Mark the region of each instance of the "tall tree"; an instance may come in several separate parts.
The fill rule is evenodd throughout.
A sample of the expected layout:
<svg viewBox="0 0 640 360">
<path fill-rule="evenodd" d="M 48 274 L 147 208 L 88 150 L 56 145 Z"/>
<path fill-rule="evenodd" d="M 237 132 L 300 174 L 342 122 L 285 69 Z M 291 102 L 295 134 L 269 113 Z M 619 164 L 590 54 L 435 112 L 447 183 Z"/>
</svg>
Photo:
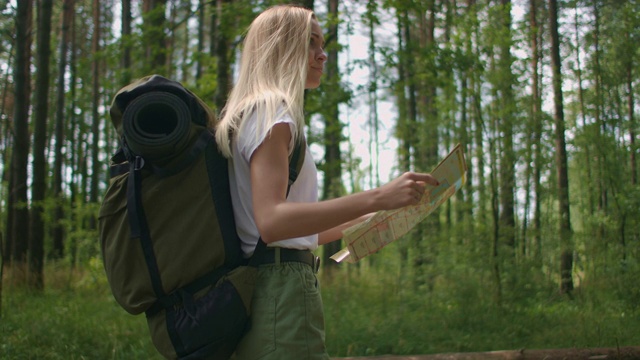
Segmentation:
<svg viewBox="0 0 640 360">
<path fill-rule="evenodd" d="M 233 0 L 217 0 L 217 16 L 218 26 L 216 42 L 217 72 L 217 90 L 215 96 L 215 104 L 218 111 L 222 109 L 226 102 L 228 94 L 232 84 L 230 76 L 231 72 L 230 70 L 231 62 L 230 39 L 234 16 L 232 16 L 232 11 Z"/>
<path fill-rule="evenodd" d="M 28 188 L 27 181 L 28 176 L 27 172 L 29 149 L 29 140 L 28 125 L 30 101 L 30 82 L 32 14 L 33 4 L 31 0 L 17 1 L 15 24 L 16 23 L 15 49 L 16 53 L 14 67 L 14 129 L 13 154 L 11 163 L 12 181 L 10 201 L 8 205 L 13 212 L 12 219 L 13 221 L 11 239 L 13 246 L 12 262 L 14 266 L 14 280 L 18 283 L 26 282 L 26 267 L 29 232 L 29 217 L 27 192 Z"/>
<path fill-rule="evenodd" d="M 14 153 L 13 151 L 8 151 L 11 147 L 12 119 L 8 114 L 14 112 L 13 103 L 9 107 L 9 91 L 14 95 L 14 89 L 10 85 L 9 79 L 13 70 L 13 57 L 15 42 L 13 42 L 7 63 L 7 72 L 3 81 L 2 104 L 0 114 L 7 120 L 3 121 L 5 127 L 0 135 L 2 138 L 2 161 L 3 165 L 0 181 L 7 184 L 8 191 L 4 192 L 0 192 L 7 201 L 7 208 L 5 220 L 5 237 L 0 245 L 2 248 L 2 261 L 3 265 L 9 262 L 13 252 L 12 236 L 13 230 L 14 201 L 13 188 L 14 183 L 11 168 L 11 159 Z M 7 113 L 7 117 L 2 115 Z"/>
<path fill-rule="evenodd" d="M 627 115 L 629 123 L 628 130 L 630 153 L 630 160 L 629 158 L 631 177 L 631 184 L 638 185 L 638 172 L 636 155 L 638 151 L 636 140 L 637 123 L 635 117 L 635 104 L 634 81 L 638 74 L 638 55 L 633 55 L 640 37 L 636 30 L 635 34 L 633 29 L 637 29 L 640 25 L 640 17 L 628 3 L 624 11 L 624 18 L 625 30 L 624 34 L 625 44 L 625 53 L 629 54 L 624 61 L 625 71 L 626 79 L 625 77 L 627 96 Z"/>
<path fill-rule="evenodd" d="M 205 19 L 206 9 L 206 0 L 199 0 L 198 14 L 197 37 L 197 53 L 195 54 L 196 62 L 196 68 L 195 75 L 196 81 L 200 80 L 202 76 L 204 64 L 203 63 L 204 48 L 205 42 L 205 29 L 206 23 Z M 214 22 L 211 23 L 212 31 L 217 28 L 217 24 Z M 215 36 L 212 36 L 211 43 L 214 44 L 215 42 Z M 212 13 L 217 13 L 217 9 L 213 9 Z M 216 20 L 217 16 L 212 19 Z"/>
<path fill-rule="evenodd" d="M 529 6 L 530 35 L 531 79 L 531 117 L 533 133 L 532 139 L 533 153 L 533 196 L 535 196 L 533 215 L 533 223 L 534 241 L 535 247 L 533 253 L 535 259 L 539 262 L 541 259 L 541 224 L 542 204 L 541 197 L 542 193 L 541 184 L 541 174 L 543 162 L 542 155 L 542 105 L 540 84 L 539 63 L 541 56 L 539 41 L 541 30 L 541 25 L 538 21 L 538 0 L 529 0 Z"/>
<path fill-rule="evenodd" d="M 500 30 L 498 70 L 501 75 L 496 85 L 499 94 L 498 109 L 499 128 L 501 141 L 499 174 L 500 178 L 499 198 L 500 204 L 499 227 L 499 234 L 501 242 L 511 251 L 510 256 L 515 255 L 514 251 L 516 246 L 515 215 L 515 165 L 516 161 L 513 142 L 515 105 L 515 99 L 513 89 L 515 81 L 512 68 L 513 58 L 511 51 L 512 38 L 511 31 L 511 0 L 500 0 L 499 11 Z"/>
<path fill-rule="evenodd" d="M 166 50 L 166 36 L 165 32 L 166 26 L 166 18 L 165 13 L 167 0 L 143 0 L 143 16 L 144 20 L 143 31 L 143 36 L 146 47 L 146 61 L 148 68 L 148 72 L 162 74 L 166 73 L 166 61 L 167 57 Z"/>
<path fill-rule="evenodd" d="M 64 0 L 63 4 L 59 46 L 58 73 L 56 92 L 55 121 L 54 140 L 55 140 L 54 151 L 53 186 L 53 196 L 55 200 L 55 207 L 52 228 L 53 226 L 53 243 L 51 256 L 56 259 L 62 258 L 64 254 L 64 227 L 62 223 L 64 218 L 63 195 L 62 190 L 64 155 L 62 151 L 65 138 L 65 80 L 66 70 L 68 63 L 68 54 L 70 35 L 70 28 L 73 16 L 74 8 L 74 0 Z"/>
<path fill-rule="evenodd" d="M 121 39 L 120 43 L 122 52 L 120 65 L 121 79 L 120 83 L 123 86 L 131 82 L 132 78 L 131 73 L 131 64 L 132 42 L 131 38 L 132 34 L 131 21 L 132 23 L 131 4 L 131 0 L 122 0 L 121 5 Z"/>
<path fill-rule="evenodd" d="M 413 130 L 417 132 L 417 146 L 415 152 L 415 169 L 419 171 L 428 171 L 433 166 L 437 164 L 439 142 L 440 142 L 439 130 L 441 123 L 441 113 L 438 106 L 437 95 L 441 81 L 438 76 L 439 69 L 436 60 L 439 54 L 435 36 L 438 5 L 435 0 L 429 0 L 418 4 L 412 12 L 416 19 L 417 26 L 413 25 L 408 28 L 415 35 L 417 42 L 410 45 L 411 56 L 415 58 L 413 75 L 410 79 L 411 84 L 409 96 L 410 102 L 410 113 L 413 112 L 418 126 Z M 417 280 L 421 283 L 427 280 L 429 289 L 433 289 L 434 283 L 433 269 L 437 258 L 437 248 L 435 242 L 425 238 L 427 233 L 438 232 L 441 228 L 438 216 L 431 216 L 418 226 L 416 231 L 417 251 L 413 261 L 417 274 Z"/>
<path fill-rule="evenodd" d="M 325 95 L 325 105 L 322 113 L 324 120 L 324 159 L 321 169 L 323 173 L 323 199 L 330 199 L 343 195 L 344 191 L 342 184 L 342 163 L 340 146 L 342 139 L 342 133 L 343 127 L 339 118 L 340 90 Z M 335 89 L 340 82 L 340 77 L 338 65 L 338 54 L 339 50 L 338 35 L 339 15 L 338 0 L 328 0 L 328 28 L 326 32 L 328 58 L 325 66 L 326 76 L 323 87 L 329 86 Z M 330 256 L 340 250 L 340 242 L 336 241 L 325 245 L 324 258 L 324 264 L 337 264 L 329 260 Z"/>
<path fill-rule="evenodd" d="M 52 0 L 39 0 L 37 19 L 38 24 L 37 35 L 37 55 L 36 59 L 37 71 L 35 94 L 33 155 L 33 172 L 31 216 L 29 246 L 29 282 L 31 287 L 40 291 L 44 288 L 43 273 L 44 247 L 44 205 L 46 185 L 46 153 L 49 84 L 50 74 L 49 65 L 51 52 L 50 45 L 51 34 Z"/>
<path fill-rule="evenodd" d="M 101 44 L 101 30 L 102 26 L 101 17 L 101 2 L 98 0 L 93 0 L 93 29 L 91 45 L 91 50 L 93 57 L 91 61 L 92 86 L 91 113 L 91 178 L 89 198 L 91 203 L 97 203 L 99 198 L 100 168 L 100 150 L 99 146 L 100 140 L 100 130 L 101 118 L 99 112 L 101 104 L 100 82 L 101 76 L 101 63 L 100 58 Z M 96 225 L 92 223 L 92 228 Z"/>
<path fill-rule="evenodd" d="M 378 8 L 376 1 L 370 0 L 367 3 L 367 10 L 364 17 L 368 30 L 369 43 L 368 48 L 368 63 L 370 71 L 368 83 L 368 99 L 369 113 L 368 117 L 369 135 L 369 147 L 370 159 L 369 163 L 370 179 L 370 187 L 376 187 L 380 186 L 379 161 L 379 137 L 380 127 L 378 109 L 378 83 L 379 71 L 376 56 L 376 41 L 375 32 L 376 26 L 379 26 L 379 20 L 377 16 Z"/>
<path fill-rule="evenodd" d="M 554 107 L 555 145 L 558 198 L 559 233 L 561 242 L 560 269 L 561 274 L 560 289 L 562 293 L 570 293 L 573 289 L 572 271 L 573 263 L 572 232 L 570 216 L 568 171 L 565 134 L 564 113 L 560 49 L 560 42 L 558 28 L 558 5 L 557 0 L 549 0 L 549 15 L 551 42 L 551 58 Z"/>
</svg>

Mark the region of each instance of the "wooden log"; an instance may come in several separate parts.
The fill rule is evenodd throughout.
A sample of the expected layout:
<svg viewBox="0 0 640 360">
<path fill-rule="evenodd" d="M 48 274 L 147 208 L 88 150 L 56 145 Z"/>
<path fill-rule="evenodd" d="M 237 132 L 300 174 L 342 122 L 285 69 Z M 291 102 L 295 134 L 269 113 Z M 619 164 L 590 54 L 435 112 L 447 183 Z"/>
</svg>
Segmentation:
<svg viewBox="0 0 640 360">
<path fill-rule="evenodd" d="M 614 360 L 631 360 L 640 359 L 640 346 L 627 346 L 629 347 L 609 348 L 588 348 L 580 349 L 576 348 L 564 349 L 550 349 L 530 350 L 526 349 L 502 351 L 463 353 L 452 353 L 425 355 L 387 355 L 368 357 L 354 357 L 332 358 L 332 360 L 442 360 Z"/>
</svg>

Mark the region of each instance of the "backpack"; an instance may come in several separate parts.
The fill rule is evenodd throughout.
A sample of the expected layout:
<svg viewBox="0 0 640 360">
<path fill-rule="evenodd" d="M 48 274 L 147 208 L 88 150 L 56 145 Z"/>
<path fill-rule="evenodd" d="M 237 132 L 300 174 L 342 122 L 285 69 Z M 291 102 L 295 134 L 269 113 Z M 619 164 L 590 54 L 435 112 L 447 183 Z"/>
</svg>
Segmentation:
<svg viewBox="0 0 640 360">
<path fill-rule="evenodd" d="M 154 74 L 138 80 L 120 90 L 114 98 L 110 110 L 111 119 L 120 139 L 120 147 L 110 160 L 111 177 L 98 216 L 99 236 L 107 279 L 115 299 L 128 313 L 135 314 L 145 312 L 153 344 L 165 358 L 196 359 L 228 359 L 249 326 L 250 306 L 258 266 L 243 258 L 235 225 L 228 179 L 228 161 L 218 150 L 213 131 L 214 114 L 204 102 L 179 83 Z M 303 143 L 295 149 L 290 159 L 289 187 L 295 179 L 304 159 Z M 266 245 L 260 240 L 255 252 L 262 251 Z"/>
</svg>

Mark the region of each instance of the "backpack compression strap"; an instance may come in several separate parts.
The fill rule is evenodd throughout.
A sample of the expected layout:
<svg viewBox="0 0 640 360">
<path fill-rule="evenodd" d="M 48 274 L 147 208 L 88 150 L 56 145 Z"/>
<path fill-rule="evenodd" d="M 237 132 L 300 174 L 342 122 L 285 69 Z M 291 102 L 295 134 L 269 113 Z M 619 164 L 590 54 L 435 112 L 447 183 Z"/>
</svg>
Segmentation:
<svg viewBox="0 0 640 360">
<path fill-rule="evenodd" d="M 162 178 L 174 175 L 185 169 L 193 163 L 211 140 L 213 140 L 213 136 L 209 130 L 205 130 L 200 135 L 187 154 L 183 157 L 179 163 L 171 167 L 159 167 L 152 164 L 145 164 L 144 160 L 142 165 L 147 168 L 156 175 Z M 118 150 L 111 159 L 112 164 L 110 167 L 110 178 L 130 172 L 130 167 L 125 144 L 125 146 L 119 148 Z M 132 154 L 128 156 L 135 158 Z"/>
</svg>

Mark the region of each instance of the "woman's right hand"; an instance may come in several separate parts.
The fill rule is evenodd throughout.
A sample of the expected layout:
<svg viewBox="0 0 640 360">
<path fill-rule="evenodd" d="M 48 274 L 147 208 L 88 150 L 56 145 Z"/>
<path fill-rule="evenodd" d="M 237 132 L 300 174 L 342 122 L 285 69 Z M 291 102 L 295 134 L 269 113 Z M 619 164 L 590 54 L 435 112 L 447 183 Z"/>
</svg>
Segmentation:
<svg viewBox="0 0 640 360">
<path fill-rule="evenodd" d="M 439 181 L 430 174 L 426 173 L 405 172 L 400 176 L 388 183 L 374 190 L 375 196 L 377 197 L 376 201 L 379 205 L 380 210 L 390 210 L 412 205 L 418 204 L 422 198 L 426 185 L 439 186 Z"/>
</svg>

